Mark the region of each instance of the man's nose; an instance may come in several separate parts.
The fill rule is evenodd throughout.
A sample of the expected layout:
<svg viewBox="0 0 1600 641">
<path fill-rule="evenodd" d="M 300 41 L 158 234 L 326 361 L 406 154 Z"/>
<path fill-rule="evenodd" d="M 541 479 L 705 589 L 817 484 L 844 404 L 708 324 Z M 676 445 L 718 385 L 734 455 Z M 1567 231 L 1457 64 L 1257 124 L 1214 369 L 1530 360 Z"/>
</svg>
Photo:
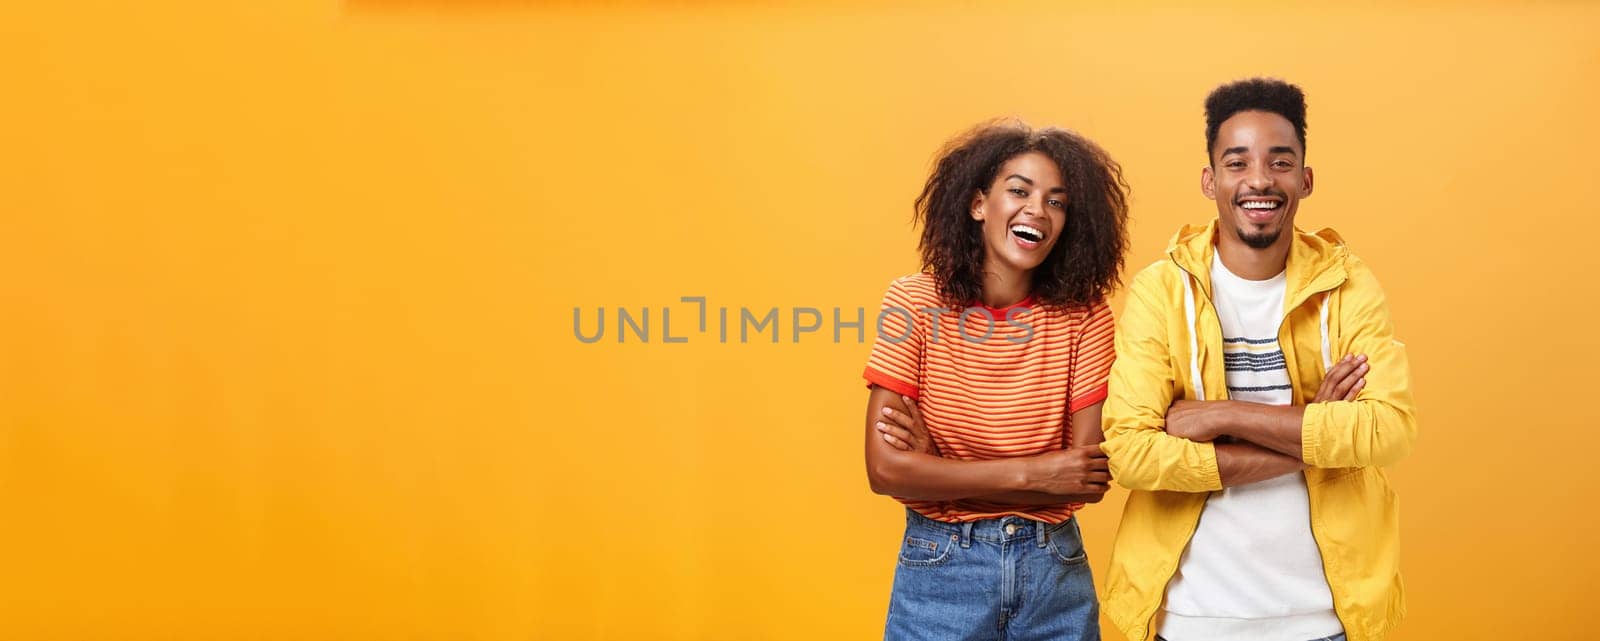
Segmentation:
<svg viewBox="0 0 1600 641">
<path fill-rule="evenodd" d="M 1273 185 L 1274 180 L 1271 174 L 1265 167 L 1257 166 L 1248 172 L 1245 178 L 1246 185 L 1254 191 L 1259 192 L 1263 191 L 1269 188 Z"/>
</svg>

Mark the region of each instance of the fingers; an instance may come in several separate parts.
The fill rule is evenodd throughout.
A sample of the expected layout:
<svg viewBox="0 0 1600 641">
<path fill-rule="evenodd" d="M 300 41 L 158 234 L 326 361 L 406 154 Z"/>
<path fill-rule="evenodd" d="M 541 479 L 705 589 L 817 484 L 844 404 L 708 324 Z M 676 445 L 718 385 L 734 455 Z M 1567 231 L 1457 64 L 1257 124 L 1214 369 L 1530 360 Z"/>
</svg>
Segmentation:
<svg viewBox="0 0 1600 641">
<path fill-rule="evenodd" d="M 1347 355 L 1328 370 L 1312 402 L 1325 402 L 1339 400 L 1343 400 L 1350 388 L 1356 384 L 1367 371 L 1366 355 Z"/>
<path fill-rule="evenodd" d="M 908 430 L 915 428 L 915 423 L 911 416 L 901 411 L 897 411 L 886 406 L 881 411 L 883 417 Z"/>
<path fill-rule="evenodd" d="M 1355 366 L 1353 356 L 1346 355 L 1327 371 L 1316 395 L 1316 401 L 1321 402 L 1334 398 L 1333 393 L 1334 388 L 1346 377 Z"/>
<path fill-rule="evenodd" d="M 1165 416 L 1169 420 L 1178 419 L 1184 416 L 1201 411 L 1204 406 L 1201 402 L 1186 400 L 1176 402 L 1170 406 Z"/>
<path fill-rule="evenodd" d="M 885 442 L 898 449 L 908 451 L 913 449 L 910 432 L 899 427 L 879 421 L 874 425 Z"/>
<path fill-rule="evenodd" d="M 1361 356 L 1352 361 L 1357 364 L 1333 387 L 1330 399 L 1342 400 L 1357 383 L 1362 380 L 1369 367 L 1365 362 L 1365 357 Z"/>
<path fill-rule="evenodd" d="M 1361 377 L 1356 383 L 1345 395 L 1342 400 L 1349 401 L 1355 400 L 1361 390 L 1364 388 L 1366 381 L 1364 377 Z"/>
<path fill-rule="evenodd" d="M 1085 457 L 1082 461 L 1083 469 L 1091 471 L 1109 472 L 1109 460 L 1107 456 L 1101 449 L 1098 444 L 1074 447 L 1072 451 L 1081 452 Z"/>
<path fill-rule="evenodd" d="M 922 423 L 923 419 L 919 407 L 916 401 L 908 396 L 901 396 L 907 411 L 914 422 Z"/>
<path fill-rule="evenodd" d="M 1091 472 L 1084 475 L 1083 482 L 1089 484 L 1108 485 L 1111 479 L 1110 473 L 1104 472 Z"/>
<path fill-rule="evenodd" d="M 937 448 L 929 443 L 929 435 L 914 401 L 906 396 L 900 396 L 899 400 L 906 403 L 905 408 L 899 409 L 884 405 L 880 411 L 881 417 L 876 423 L 876 429 L 883 435 L 885 442 L 898 449 L 910 451 L 922 451 L 937 455 Z"/>
<path fill-rule="evenodd" d="M 876 429 L 882 434 L 888 435 L 909 444 L 915 441 L 914 436 L 912 432 L 900 426 L 882 421 L 876 422 Z"/>
</svg>

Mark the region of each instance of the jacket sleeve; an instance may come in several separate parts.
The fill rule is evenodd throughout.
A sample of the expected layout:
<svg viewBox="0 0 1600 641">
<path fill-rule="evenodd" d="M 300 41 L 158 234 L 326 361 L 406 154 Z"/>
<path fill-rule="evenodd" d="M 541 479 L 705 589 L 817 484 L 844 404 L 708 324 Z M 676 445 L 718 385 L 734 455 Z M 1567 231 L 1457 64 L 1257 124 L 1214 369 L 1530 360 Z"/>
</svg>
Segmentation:
<svg viewBox="0 0 1600 641">
<path fill-rule="evenodd" d="M 1103 411 L 1103 424 L 1107 439 L 1103 444 L 1114 480 L 1132 490 L 1162 490 L 1186 492 L 1204 492 L 1222 489 L 1214 446 L 1168 435 L 1165 431 L 1165 414 L 1179 390 L 1173 366 L 1175 357 L 1168 345 L 1167 311 L 1163 305 L 1160 265 L 1142 271 L 1130 286 L 1126 305 L 1117 327 L 1115 340 L 1116 358 L 1110 373 L 1109 392 Z"/>
<path fill-rule="evenodd" d="M 1365 386 L 1355 400 L 1311 404 L 1306 407 L 1301 428 L 1303 460 L 1309 465 L 1325 468 L 1339 468 L 1391 465 L 1409 454 L 1417 436 L 1417 424 L 1405 346 L 1394 338 L 1394 330 L 1384 294 L 1375 277 L 1359 260 L 1352 259 L 1350 274 L 1340 293 L 1340 348 L 1332 356 L 1336 358 L 1348 354 L 1366 354 L 1370 366 Z"/>
</svg>

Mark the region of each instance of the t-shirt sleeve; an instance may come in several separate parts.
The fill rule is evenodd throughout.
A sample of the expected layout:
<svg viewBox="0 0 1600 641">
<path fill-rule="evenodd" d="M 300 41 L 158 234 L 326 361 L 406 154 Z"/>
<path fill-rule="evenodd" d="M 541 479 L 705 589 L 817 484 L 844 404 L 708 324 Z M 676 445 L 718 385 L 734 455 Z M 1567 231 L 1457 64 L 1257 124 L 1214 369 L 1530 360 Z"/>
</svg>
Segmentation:
<svg viewBox="0 0 1600 641">
<path fill-rule="evenodd" d="M 923 342 L 921 329 L 918 322 L 920 305 L 901 278 L 892 282 L 884 296 L 879 314 L 871 321 L 875 336 L 864 375 L 869 385 L 877 385 L 914 399 L 919 397 L 918 383 L 922 359 Z"/>
<path fill-rule="evenodd" d="M 1090 307 L 1073 350 L 1069 397 L 1069 411 L 1073 412 L 1107 399 L 1107 385 L 1112 364 L 1115 360 L 1114 337 L 1114 320 L 1109 304 L 1102 300 Z"/>
</svg>

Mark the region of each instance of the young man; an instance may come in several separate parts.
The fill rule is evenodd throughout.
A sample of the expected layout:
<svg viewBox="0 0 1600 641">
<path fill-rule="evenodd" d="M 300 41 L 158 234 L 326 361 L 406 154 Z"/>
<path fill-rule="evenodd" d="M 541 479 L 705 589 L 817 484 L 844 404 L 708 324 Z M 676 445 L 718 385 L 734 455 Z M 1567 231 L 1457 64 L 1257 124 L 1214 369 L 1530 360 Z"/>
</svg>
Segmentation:
<svg viewBox="0 0 1600 641">
<path fill-rule="evenodd" d="M 1293 227 L 1299 202 L 1312 193 L 1313 171 L 1306 165 L 1305 102 L 1300 88 L 1277 80 L 1253 79 L 1220 86 L 1206 99 L 1208 165 L 1201 172 L 1201 193 L 1216 202 L 1218 218 L 1206 226 L 1186 226 L 1172 239 L 1167 258 L 1141 271 L 1132 282 L 1115 339 L 1117 355 L 1105 409 L 1106 451 L 1115 480 L 1132 490 L 1114 546 L 1103 609 L 1130 639 L 1276 641 L 1381 639 L 1403 616 L 1396 501 L 1382 468 L 1409 454 L 1417 432 L 1405 348 L 1396 340 L 1383 293 L 1371 272 L 1331 229 L 1308 234 Z"/>
</svg>

